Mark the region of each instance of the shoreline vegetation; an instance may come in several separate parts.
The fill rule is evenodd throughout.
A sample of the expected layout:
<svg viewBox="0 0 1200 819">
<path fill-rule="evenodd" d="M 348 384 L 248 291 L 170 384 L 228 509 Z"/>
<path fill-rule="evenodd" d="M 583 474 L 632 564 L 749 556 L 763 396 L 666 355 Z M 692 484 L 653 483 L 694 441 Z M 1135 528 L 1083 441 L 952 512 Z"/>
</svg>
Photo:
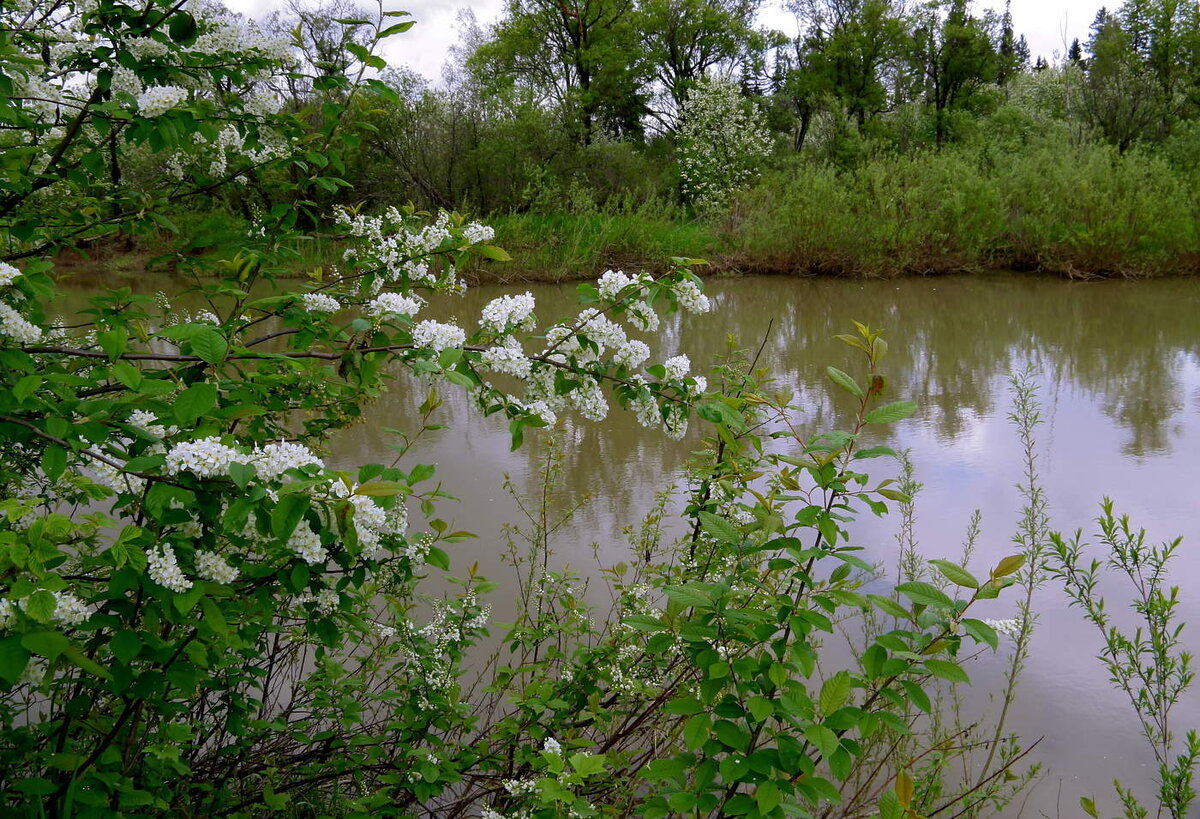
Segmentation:
<svg viewBox="0 0 1200 819">
<path fill-rule="evenodd" d="M 1175 157 L 1194 156 L 1188 145 L 1200 141 L 1199 128 L 1176 135 L 1172 143 L 1155 151 L 1127 150 L 1089 142 L 1071 148 L 1059 140 L 1040 139 L 1008 146 L 960 147 L 902 155 L 884 153 L 846 170 L 822 161 L 782 160 L 719 211 L 701 215 L 666 196 L 611 196 L 600 204 L 591 196 L 556 196 L 535 207 L 494 212 L 484 216 L 512 261 L 475 258 L 462 271 L 474 282 L 558 282 L 594 279 L 607 269 L 664 271 L 674 256 L 706 259 L 701 275 L 761 274 L 869 278 L 1013 270 L 1073 278 L 1131 278 L 1190 275 L 1200 272 L 1200 168 L 1186 168 Z M 107 239 L 78 255 L 70 251 L 59 265 L 102 262 L 112 270 L 172 269 L 177 263 L 229 259 L 241 251 L 251 224 L 229 208 L 172 214 L 180 236 L 170 236 L 164 229 Z M 337 265 L 340 241 L 336 226 L 326 226 L 297 246 L 281 273 L 302 275 Z"/>
</svg>

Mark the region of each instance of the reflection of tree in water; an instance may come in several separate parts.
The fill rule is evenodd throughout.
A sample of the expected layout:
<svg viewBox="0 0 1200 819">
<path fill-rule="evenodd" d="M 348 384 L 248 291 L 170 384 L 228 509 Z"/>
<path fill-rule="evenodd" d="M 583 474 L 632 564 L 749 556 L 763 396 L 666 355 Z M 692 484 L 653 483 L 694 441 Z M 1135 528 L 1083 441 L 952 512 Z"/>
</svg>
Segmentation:
<svg viewBox="0 0 1200 819">
<path fill-rule="evenodd" d="M 851 400 L 829 389 L 823 371 L 829 363 L 859 374 L 855 354 L 832 337 L 848 331 L 854 318 L 883 329 L 892 347 L 883 367 L 891 380 L 888 398 L 918 401 L 921 421 L 950 444 L 1005 402 L 1004 385 L 1009 374 L 1034 362 L 1048 387 L 1080 390 L 1093 396 L 1109 417 L 1130 435 L 1122 451 L 1135 456 L 1168 451 L 1172 434 L 1171 419 L 1183 406 L 1179 356 L 1198 353 L 1196 297 L 1191 283 L 1176 281 L 1074 283 L 1012 275 L 867 282 L 766 278 L 710 282 L 715 304 L 711 315 L 669 318 L 653 347 L 664 355 L 687 351 L 697 371 L 706 371 L 726 352 L 726 337 L 736 336 L 741 347 L 755 349 L 771 327 L 761 361 L 782 388 L 790 389 L 803 411 L 802 421 L 813 433 L 843 426 L 851 411 Z M 629 415 L 615 407 L 602 424 L 572 424 L 563 489 L 570 494 L 589 493 L 616 507 L 641 499 L 648 486 L 662 486 L 697 444 L 694 433 L 680 443 L 638 427 Z M 442 434 L 444 445 L 462 451 L 507 448 L 502 423 L 480 428 L 460 391 L 446 386 L 441 421 L 452 428 Z M 403 426 L 400 419 L 413 418 L 426 390 L 406 387 L 404 378 L 380 403 L 381 415 L 372 415 L 371 425 Z M 576 313 L 574 287 L 537 287 L 538 315 L 545 319 Z M 515 288 L 477 288 L 449 305 L 469 322 L 491 298 Z M 535 447 L 527 447 L 513 456 L 532 469 Z"/>
<path fill-rule="evenodd" d="M 687 351 L 698 373 L 708 370 L 725 353 L 727 336 L 736 336 L 741 347 L 756 349 L 771 326 L 761 362 L 803 409 L 803 420 L 812 433 L 842 426 L 852 410 L 850 399 L 829 389 L 823 371 L 829 363 L 857 374 L 858 360 L 833 335 L 847 332 L 856 318 L 884 330 L 892 347 L 884 367 L 891 381 L 890 397 L 917 400 L 920 420 L 948 444 L 967 433 L 975 419 L 992 416 L 1009 373 L 1034 361 L 1049 389 L 1077 389 L 1089 395 L 1128 436 L 1122 453 L 1138 457 L 1169 452 L 1175 429 L 1171 420 L 1184 406 L 1183 366 L 1200 354 L 1200 295 L 1187 280 L 1075 283 L 1021 275 L 974 275 L 970 276 L 862 282 L 778 277 L 709 282 L 715 310 L 706 316 L 669 317 L 652 348 L 666 355 Z M 591 493 L 619 504 L 666 480 L 697 443 L 694 434 L 679 444 L 637 426 L 627 414 L 615 408 L 606 423 L 578 425 L 577 445 L 569 450 L 564 490 Z M 452 427 L 437 434 L 449 457 L 471 458 L 488 451 L 490 460 L 533 465 L 533 446 L 508 457 L 503 422 L 479 423 L 459 389 L 442 388 L 446 404 L 437 420 Z M 361 460 L 390 460 L 381 426 L 410 427 L 426 390 L 403 376 L 367 413 L 367 424 L 340 436 Z M 128 285 L 138 292 L 175 291 L 181 284 L 167 276 L 142 275 L 126 281 L 81 268 L 67 283 L 69 313 L 71 284 L 82 294 L 95 292 L 104 283 Z M 474 324 L 483 306 L 495 296 L 527 287 L 478 287 L 461 298 L 436 298 L 427 311 L 431 318 L 458 315 L 464 324 Z M 578 310 L 574 286 L 533 286 L 542 320 L 574 315 Z"/>
</svg>

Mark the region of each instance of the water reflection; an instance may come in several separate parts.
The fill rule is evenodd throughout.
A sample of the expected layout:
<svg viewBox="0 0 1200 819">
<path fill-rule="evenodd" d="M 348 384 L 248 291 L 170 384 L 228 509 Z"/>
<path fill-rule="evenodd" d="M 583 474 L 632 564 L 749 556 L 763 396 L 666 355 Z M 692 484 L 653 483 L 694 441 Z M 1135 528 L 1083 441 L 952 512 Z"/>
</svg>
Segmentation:
<svg viewBox="0 0 1200 819">
<path fill-rule="evenodd" d="M 1022 458 L 1009 420 L 1008 375 L 1024 368 L 1036 371 L 1045 422 L 1039 433 L 1041 475 L 1048 491 L 1055 527 L 1071 530 L 1095 518 L 1097 501 L 1107 493 L 1157 540 L 1186 536 L 1176 575 L 1180 581 L 1200 571 L 1200 528 L 1195 519 L 1196 461 L 1200 451 L 1200 291 L 1191 280 L 1073 283 L 1016 274 L 881 282 L 764 278 L 711 282 L 714 313 L 666 320 L 659 346 L 660 357 L 686 350 L 699 372 L 711 367 L 725 351 L 727 335 L 754 349 L 766 338 L 761 363 L 794 394 L 811 433 L 835 428 L 849 417 L 849 399 L 828 389 L 823 370 L 829 363 L 854 372 L 859 362 L 833 335 L 849 331 L 853 318 L 885 330 L 892 349 L 885 364 L 892 398 L 912 398 L 921 406 L 917 417 L 875 434 L 875 440 L 910 450 L 924 488 L 918 500 L 917 536 L 927 556 L 954 558 L 972 510 L 981 509 L 985 523 L 975 565 L 988 565 L 1014 549 L 1009 539 L 1022 502 L 1016 487 Z M 1099 642 L 1048 587 L 1034 601 L 1042 619 L 1012 729 L 1030 738 L 1048 736 L 1039 752 L 1052 768 L 1052 782 L 1035 792 L 1028 814 L 1073 815 L 1080 794 L 1109 798 L 1113 775 L 1150 780 L 1134 738 L 1139 728 L 1093 662 Z M 650 509 L 656 493 L 677 480 L 680 466 L 699 441 L 696 429 L 681 443 L 642 429 L 618 409 L 603 424 L 567 424 L 566 468 L 555 495 L 564 507 L 589 494 L 595 499 L 557 540 L 555 563 L 592 575 L 628 554 L 621 530 Z M 436 421 L 448 427 L 422 436 L 405 460 L 438 464 L 438 478 L 462 500 L 442 507 L 440 514 L 481 537 L 455 546 L 456 569 L 478 560 L 483 574 L 504 579 L 502 524 L 519 520 L 519 509 L 502 491 L 500 475 L 510 474 L 518 489 L 534 489 L 538 435 L 512 453 L 503 420 L 478 418 L 458 391 L 446 386 Z M 365 422 L 338 435 L 331 460 L 345 465 L 393 460 L 391 427 L 413 432 L 428 385 L 399 374 L 395 385 L 365 412 Z M 853 531 L 869 558 L 894 566 L 894 521 L 867 519 Z M 553 318 L 575 312 L 574 287 L 534 287 L 540 317 Z M 490 298 L 514 288 L 477 288 L 446 309 L 470 321 Z M 1184 640 L 1195 650 L 1200 627 L 1200 601 L 1188 587 L 1179 614 L 1194 625 Z M 1200 696 L 1176 712 L 1182 723 L 1200 724 Z M 146 292 L 169 288 L 164 280 L 142 277 L 124 283 Z M 994 682 L 1001 660 L 983 662 L 976 679 Z M 1002 599 L 983 616 L 1009 617 L 1013 603 Z M 895 466 L 873 462 L 875 478 L 895 473 Z M 496 596 L 497 620 L 506 617 L 504 594 Z M 1054 777 L 1068 777 L 1059 797 Z"/>
</svg>

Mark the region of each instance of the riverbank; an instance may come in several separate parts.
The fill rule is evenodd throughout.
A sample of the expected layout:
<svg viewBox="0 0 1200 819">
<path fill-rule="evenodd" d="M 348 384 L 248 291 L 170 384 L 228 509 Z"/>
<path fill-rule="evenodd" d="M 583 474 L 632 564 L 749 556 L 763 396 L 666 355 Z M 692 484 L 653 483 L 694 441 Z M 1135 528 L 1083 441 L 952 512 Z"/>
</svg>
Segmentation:
<svg viewBox="0 0 1200 819">
<path fill-rule="evenodd" d="M 1167 152 L 1124 152 L 1091 143 L 1072 148 L 1048 142 L 1007 146 L 1005 150 L 952 149 L 872 158 L 844 171 L 826 163 L 788 162 L 766 173 L 755 186 L 735 197 L 723 212 L 700 219 L 681 206 L 662 199 L 561 206 L 558 210 L 492 214 L 481 218 L 496 229 L 496 241 L 513 259 L 507 263 L 474 258 L 463 269 L 474 282 L 559 282 L 595 278 L 607 268 L 664 270 L 673 256 L 707 259 L 709 275 L 757 274 L 883 278 L 1001 270 L 1033 271 L 1067 278 L 1181 276 L 1200 274 L 1200 162 L 1193 166 Z M 175 220 L 186 240 L 184 254 L 203 259 L 230 258 L 239 251 L 250 225 L 229 213 L 181 213 Z M 150 235 L 93 249 L 87 262 L 171 269 L 166 237 Z M 297 244 L 278 272 L 303 274 L 339 262 L 340 244 L 329 236 Z"/>
</svg>

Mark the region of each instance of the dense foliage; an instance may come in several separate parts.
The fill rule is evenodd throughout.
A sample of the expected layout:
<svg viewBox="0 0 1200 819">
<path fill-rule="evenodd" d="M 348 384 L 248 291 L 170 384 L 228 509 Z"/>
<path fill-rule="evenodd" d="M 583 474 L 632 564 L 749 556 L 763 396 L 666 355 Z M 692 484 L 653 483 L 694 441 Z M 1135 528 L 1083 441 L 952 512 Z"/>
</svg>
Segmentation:
<svg viewBox="0 0 1200 819">
<path fill-rule="evenodd" d="M 744 353 L 733 351 L 712 387 L 683 353 L 657 358 L 652 348 L 663 311 L 713 309 L 685 257 L 660 277 L 611 271 L 579 289 L 581 311 L 556 323 L 538 319 L 530 293 L 498 296 L 476 316 L 420 318 L 466 286 L 460 269 L 471 255 L 504 260 L 490 227 L 444 209 L 340 207 L 354 162 L 396 90 L 379 78 L 378 42 L 411 26 L 403 13 L 303 20 L 286 42 L 211 4 L 2 1 L 0 5 L 0 168 L 0 800 L 11 815 L 247 815 L 278 810 L 306 816 L 870 815 L 897 817 L 1003 810 L 1031 774 L 1003 724 L 945 724 L 936 703 L 970 680 L 963 666 L 976 646 L 997 648 L 1002 631 L 1017 640 L 1005 702 L 1010 702 L 1034 618 L 1028 606 L 1048 537 L 1029 454 L 1029 504 L 1015 554 L 980 573 L 959 562 L 906 557 L 898 582 L 868 594 L 864 584 L 879 577 L 848 538 L 855 515 L 911 508 L 910 481 L 871 480 L 863 464 L 896 453 L 870 443 L 871 429 L 909 417 L 915 405 L 888 399 L 885 339 L 864 324 L 841 338 L 859 361 L 827 375 L 855 404 L 846 429 L 817 433 Z M 463 389 L 479 412 L 507 417 L 514 447 L 532 430 L 603 419 L 614 400 L 640 424 L 680 437 L 696 416 L 712 430 L 690 471 L 684 539 L 663 540 L 666 496 L 638 534 L 634 559 L 611 572 L 613 611 L 591 611 L 571 578 L 550 567 L 544 508 L 513 547 L 521 609 L 488 662 L 490 583 L 472 567 L 454 567 L 444 545 L 469 538 L 437 516 L 445 492 L 399 437 L 394 458 L 336 470 L 321 455 L 332 433 L 357 422 L 362 405 L 390 387 L 425 391 L 418 418 L 403 419 L 414 435 L 432 427 L 440 390 Z M 97 294 L 76 316 L 55 317 L 60 254 L 142 231 L 173 231 L 183 203 L 219 201 L 254 216 L 254 228 L 223 258 L 201 237 L 186 237 L 167 254 L 202 309 L 118 289 Z M 304 280 L 276 278 L 321 226 L 337 226 L 337 261 Z M 1161 770 L 1172 810 L 1187 811 L 1193 755 Z M 1018 619 L 988 623 L 977 615 L 1009 585 L 1026 594 Z M 822 638 L 850 631 L 858 649 L 837 667 L 817 663 Z M 1147 736 L 1165 754 L 1174 747 L 1159 699 L 1146 706 Z M 1021 390 L 1026 453 L 1032 453 L 1032 398 Z M 549 488 L 561 467 L 551 440 L 543 478 Z M 1079 583 L 1075 549 L 1062 548 L 1065 575 Z M 1185 662 L 1169 680 L 1174 697 L 1187 687 Z"/>
</svg>

